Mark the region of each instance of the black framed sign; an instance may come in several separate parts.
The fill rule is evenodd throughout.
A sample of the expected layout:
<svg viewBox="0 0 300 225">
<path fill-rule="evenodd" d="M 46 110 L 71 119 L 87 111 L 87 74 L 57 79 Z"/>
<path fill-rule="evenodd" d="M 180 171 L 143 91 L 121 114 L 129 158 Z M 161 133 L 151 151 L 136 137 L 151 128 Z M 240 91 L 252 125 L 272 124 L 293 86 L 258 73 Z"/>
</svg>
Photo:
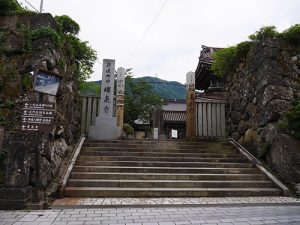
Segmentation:
<svg viewBox="0 0 300 225">
<path fill-rule="evenodd" d="M 50 71 L 41 70 L 37 70 L 35 73 L 34 88 L 35 91 L 51 95 L 56 95 L 61 81 L 62 77 L 55 73 Z"/>
</svg>

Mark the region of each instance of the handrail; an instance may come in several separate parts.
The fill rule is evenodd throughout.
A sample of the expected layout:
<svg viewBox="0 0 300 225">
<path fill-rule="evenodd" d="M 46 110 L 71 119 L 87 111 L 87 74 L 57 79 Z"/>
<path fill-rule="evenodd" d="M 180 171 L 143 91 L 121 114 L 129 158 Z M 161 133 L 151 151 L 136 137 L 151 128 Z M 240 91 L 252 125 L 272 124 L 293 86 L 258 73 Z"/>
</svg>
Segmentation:
<svg viewBox="0 0 300 225">
<path fill-rule="evenodd" d="M 246 157 L 253 163 L 271 180 L 283 191 L 284 196 L 289 196 L 291 195 L 289 189 L 279 180 L 265 168 L 263 164 L 257 159 L 246 149 L 232 138 L 230 138 L 229 141 Z"/>
<path fill-rule="evenodd" d="M 79 154 L 83 144 L 85 140 L 85 136 L 82 135 L 79 140 L 77 144 L 76 145 L 75 150 L 70 158 L 70 159 L 68 162 L 67 168 L 62 179 L 59 184 L 58 194 L 58 198 L 63 198 L 64 194 L 64 191 L 68 180 L 70 176 L 72 170 L 76 162 L 77 158 Z"/>
</svg>

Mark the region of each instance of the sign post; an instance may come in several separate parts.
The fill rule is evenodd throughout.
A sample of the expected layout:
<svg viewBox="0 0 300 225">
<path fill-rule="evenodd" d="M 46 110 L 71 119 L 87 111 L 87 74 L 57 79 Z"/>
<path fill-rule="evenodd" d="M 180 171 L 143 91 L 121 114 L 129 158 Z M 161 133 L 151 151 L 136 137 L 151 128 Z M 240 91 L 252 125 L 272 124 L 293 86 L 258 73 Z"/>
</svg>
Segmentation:
<svg viewBox="0 0 300 225">
<path fill-rule="evenodd" d="M 117 126 L 121 127 L 121 130 L 123 130 L 124 111 L 124 100 L 125 92 L 124 94 L 125 86 L 125 75 L 126 71 L 125 68 L 120 67 L 117 71 L 117 110 L 116 114 L 117 120 Z"/>
<path fill-rule="evenodd" d="M 186 89 L 187 95 L 186 104 L 186 113 L 187 117 L 186 126 L 186 139 L 192 139 L 196 138 L 196 122 L 195 103 L 195 76 L 194 72 L 188 72 L 186 76 Z"/>
<path fill-rule="evenodd" d="M 22 109 L 21 122 L 21 131 L 47 132 L 51 132 L 53 130 L 53 126 L 55 111 L 55 104 L 51 103 L 43 102 L 43 93 L 39 93 L 39 102 L 25 102 Z M 40 164 L 39 159 L 40 155 L 38 145 L 39 147 L 38 139 L 36 139 L 34 144 L 35 152 L 35 167 L 36 177 L 34 195 L 33 202 L 39 202 L 39 197 L 40 175 Z"/>
</svg>

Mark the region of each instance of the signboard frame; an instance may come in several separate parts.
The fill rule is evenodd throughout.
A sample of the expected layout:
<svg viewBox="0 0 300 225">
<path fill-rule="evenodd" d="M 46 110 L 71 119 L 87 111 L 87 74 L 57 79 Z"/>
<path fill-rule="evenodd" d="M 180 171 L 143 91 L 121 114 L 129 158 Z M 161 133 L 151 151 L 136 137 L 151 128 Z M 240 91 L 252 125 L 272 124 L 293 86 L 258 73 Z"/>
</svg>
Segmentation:
<svg viewBox="0 0 300 225">
<path fill-rule="evenodd" d="M 57 93 L 62 77 L 58 74 L 51 71 L 44 70 L 40 69 L 37 69 L 34 73 L 34 82 L 33 89 L 37 92 L 43 93 L 55 96 Z"/>
</svg>

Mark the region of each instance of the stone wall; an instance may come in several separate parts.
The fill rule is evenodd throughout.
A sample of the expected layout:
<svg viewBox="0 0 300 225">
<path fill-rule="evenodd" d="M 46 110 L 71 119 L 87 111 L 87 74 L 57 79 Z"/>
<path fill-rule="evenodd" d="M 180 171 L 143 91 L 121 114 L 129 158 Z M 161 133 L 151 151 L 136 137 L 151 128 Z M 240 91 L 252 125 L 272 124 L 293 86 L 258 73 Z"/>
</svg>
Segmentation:
<svg viewBox="0 0 300 225">
<path fill-rule="evenodd" d="M 241 62 L 234 75 L 227 77 L 226 90 L 229 95 L 229 105 L 226 113 L 228 134 L 245 146 L 251 153 L 271 167 L 272 170 L 286 183 L 293 187 L 300 182 L 300 142 L 285 134 L 278 128 L 278 123 L 284 112 L 289 110 L 294 99 L 300 96 L 300 71 L 299 67 L 300 57 L 300 50 L 295 46 L 290 46 L 277 39 L 266 39 L 254 45 L 243 62 Z"/>
<path fill-rule="evenodd" d="M 59 48 L 50 37 L 43 37 L 32 40 L 32 49 L 29 51 L 25 49 L 26 40 L 23 33 L 22 35 L 18 29 L 22 23 L 33 29 L 41 27 L 49 27 L 56 31 L 57 27 L 53 17 L 49 14 L 38 14 L 36 15 L 31 15 L 0 17 L 0 30 L 5 38 L 5 42 L 0 49 L 0 64 L 4 70 L 0 76 L 1 86 L 5 85 L 0 94 L 0 100 L 3 107 L 0 107 L 0 114 L 5 122 L 1 125 L 5 127 L 5 138 L 4 147 L 8 153 L 6 167 L 4 184 L 0 185 L 0 208 L 24 208 L 27 203 L 31 201 L 31 191 L 35 185 L 35 168 L 34 151 L 37 146 L 40 152 L 40 171 L 41 183 L 40 190 L 45 191 L 53 179 L 55 179 L 60 166 L 66 155 L 72 151 L 74 146 L 78 140 L 80 133 L 80 123 L 78 85 L 76 81 L 76 71 L 77 67 L 70 53 L 67 48 Z M 41 68 L 59 73 L 62 77 L 62 81 L 56 97 L 44 94 L 43 101 L 56 102 L 55 130 L 50 133 L 44 133 L 24 132 L 20 131 L 20 114 L 23 100 L 38 101 L 38 94 L 33 92 L 32 87 L 23 88 L 22 74 L 36 68 Z M 17 197 L 9 194 L 13 190 L 21 194 Z M 6 78 L 6 74 L 14 74 L 14 80 L 11 75 Z M 12 102 L 12 106 L 7 106 L 7 102 Z"/>
</svg>

